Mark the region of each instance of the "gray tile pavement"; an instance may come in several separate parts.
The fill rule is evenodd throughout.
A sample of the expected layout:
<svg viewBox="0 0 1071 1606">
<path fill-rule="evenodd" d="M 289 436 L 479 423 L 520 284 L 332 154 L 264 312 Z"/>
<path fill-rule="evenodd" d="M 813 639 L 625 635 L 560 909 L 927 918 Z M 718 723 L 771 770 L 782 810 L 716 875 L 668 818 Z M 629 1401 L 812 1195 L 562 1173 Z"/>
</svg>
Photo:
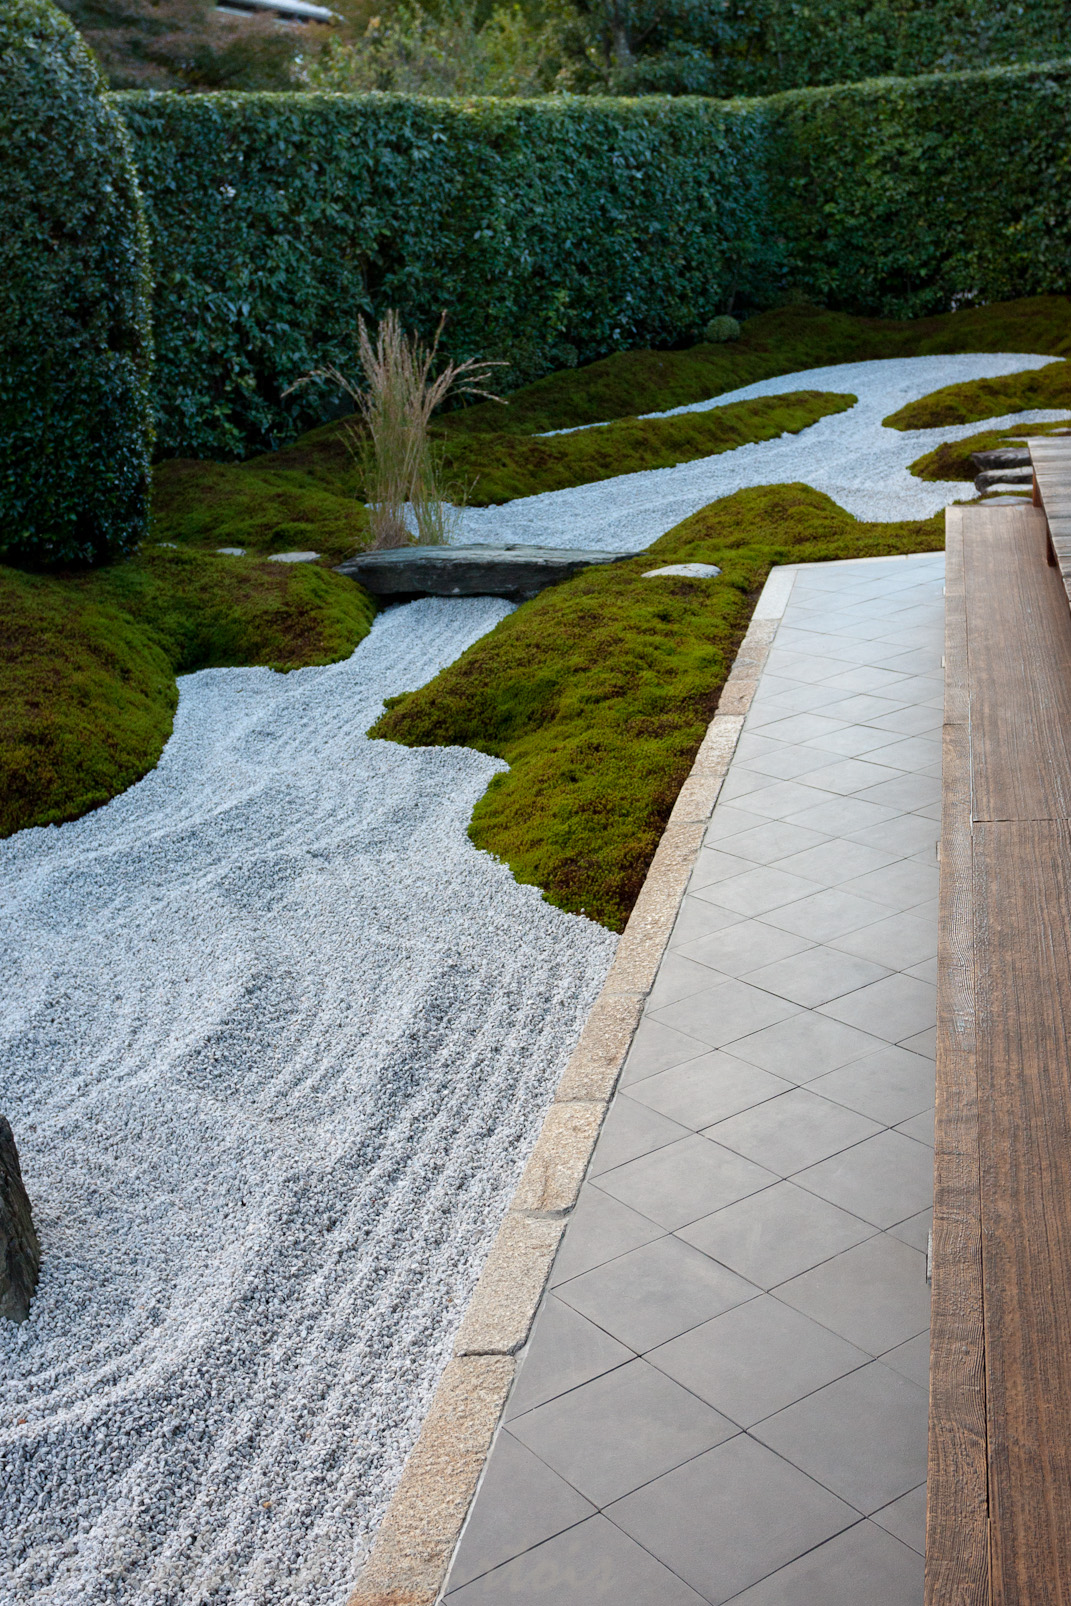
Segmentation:
<svg viewBox="0 0 1071 1606">
<path fill-rule="evenodd" d="M 938 555 L 800 568 L 657 978 L 558 1257 L 445 1589 L 450 1606 L 612 1602 L 620 1606 L 919 1606 L 922 1596 L 928 1349 L 926 1240 L 931 1214 L 943 557 Z"/>
</svg>

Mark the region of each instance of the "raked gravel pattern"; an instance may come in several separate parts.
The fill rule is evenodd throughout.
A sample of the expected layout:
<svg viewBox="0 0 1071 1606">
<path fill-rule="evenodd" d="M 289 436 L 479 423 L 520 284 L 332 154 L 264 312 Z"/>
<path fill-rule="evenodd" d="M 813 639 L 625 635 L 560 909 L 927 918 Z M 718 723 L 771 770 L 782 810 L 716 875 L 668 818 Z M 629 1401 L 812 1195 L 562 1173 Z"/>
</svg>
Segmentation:
<svg viewBox="0 0 1071 1606">
<path fill-rule="evenodd" d="M 27 1325 L 0 1324 L 0 1606 L 118 1603 L 340 1606 L 414 1440 L 474 1281 L 553 1087 L 612 959 L 616 939 L 588 921 L 556 911 L 466 838 L 472 808 L 502 764 L 466 749 L 410 750 L 364 737 L 385 696 L 422 684 L 511 611 L 505 602 L 425 600 L 384 613 L 348 662 L 282 676 L 263 669 L 209 671 L 183 679 L 174 733 L 155 772 L 106 807 L 73 824 L 20 833 L 0 845 L 0 1103 L 14 1125 L 46 1252 L 42 1281 Z M 902 434 L 880 426 L 888 411 L 943 384 L 1044 365 L 1047 356 L 1004 355 L 919 358 L 844 365 L 766 380 L 701 405 L 810 387 L 856 393 L 859 405 L 804 432 L 690 464 L 465 513 L 459 539 L 639 550 L 705 503 L 748 485 L 805 480 L 863 519 L 927 516 L 964 492 L 912 479 L 905 466 L 933 444 L 989 425 Z M 1067 417 L 1051 411 L 991 425 Z"/>
<path fill-rule="evenodd" d="M 262 669 L 207 671 L 184 679 L 175 732 L 156 771 L 105 808 L 61 828 L 27 830 L 0 844 L 0 1105 L 16 1130 L 46 1258 L 28 1324 L 0 1323 L 0 1602 L 343 1603 L 362 1547 L 399 1478 L 478 1271 L 557 1080 L 612 958 L 616 939 L 596 924 L 555 910 L 465 836 L 472 808 L 502 763 L 464 748 L 414 750 L 364 737 L 385 696 L 422 683 L 511 610 L 506 602 L 423 600 L 384 614 L 348 662 L 281 675 Z"/>
<path fill-rule="evenodd" d="M 503 506 L 459 510 L 457 542 L 513 542 L 638 553 L 685 518 L 715 500 L 745 487 L 801 481 L 824 493 L 857 518 L 880 521 L 928 517 L 972 491 L 960 484 L 921 481 L 909 473 L 908 465 L 942 441 L 959 439 L 986 430 L 1069 418 L 1067 410 L 1025 412 L 961 426 L 903 432 L 882 426 L 881 420 L 905 404 L 946 385 L 1046 366 L 1053 357 L 1024 354 L 974 354 L 889 359 L 829 366 L 764 380 L 697 404 L 646 417 L 700 411 L 734 402 L 806 388 L 857 395 L 858 403 L 846 412 L 823 418 L 799 434 L 741 446 L 729 452 L 672 467 L 629 474 L 610 480 L 517 500 Z"/>
</svg>

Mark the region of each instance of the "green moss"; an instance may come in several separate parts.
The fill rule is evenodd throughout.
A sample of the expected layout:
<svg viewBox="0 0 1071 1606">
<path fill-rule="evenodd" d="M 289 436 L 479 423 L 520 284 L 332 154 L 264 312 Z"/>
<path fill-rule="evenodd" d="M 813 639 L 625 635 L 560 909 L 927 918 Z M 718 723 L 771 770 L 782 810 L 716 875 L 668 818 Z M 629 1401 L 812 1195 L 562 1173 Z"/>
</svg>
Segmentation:
<svg viewBox="0 0 1071 1606">
<path fill-rule="evenodd" d="M 543 438 L 490 433 L 446 438 L 444 468 L 451 481 L 466 488 L 466 501 L 472 505 L 495 504 L 530 495 L 604 480 L 622 474 L 666 467 L 725 452 L 747 442 L 771 439 L 783 433 L 798 433 L 826 415 L 843 411 L 856 404 L 855 396 L 805 391 L 731 404 L 705 412 L 658 419 L 631 418 L 574 433 Z"/>
<path fill-rule="evenodd" d="M 886 524 L 861 524 L 812 488 L 794 485 L 742 491 L 691 516 L 634 559 L 589 570 L 522 606 L 425 687 L 393 701 L 369 734 L 414 745 L 466 745 L 507 760 L 511 771 L 495 778 L 475 810 L 469 833 L 476 844 L 507 861 L 520 881 L 539 885 L 552 903 L 622 929 L 679 790 L 709 721 L 760 589 L 772 565 L 941 549 L 944 519 Z M 684 561 L 716 562 L 724 572 L 714 582 L 642 578 L 645 568 Z"/>
<path fill-rule="evenodd" d="M 1065 361 L 1048 365 L 1042 368 L 992 379 L 977 380 L 944 387 L 905 406 L 883 420 L 885 426 L 902 430 L 944 427 L 1035 409 L 1071 409 L 1071 364 Z"/>
<path fill-rule="evenodd" d="M 522 434 L 583 425 L 691 404 L 763 379 L 842 362 L 897 356 L 1011 350 L 1071 355 L 1071 299 L 1063 295 L 1034 297 L 912 321 L 867 319 L 806 306 L 785 307 L 747 319 L 739 341 L 720 345 L 700 345 L 685 351 L 624 351 L 582 368 L 551 375 L 510 395 L 505 411 L 500 404 L 482 403 L 448 416 L 444 423 L 453 431 L 485 430 Z"/>
<path fill-rule="evenodd" d="M 289 566 L 189 552 L 146 549 L 132 561 L 78 576 L 41 576 L 0 568 L 0 833 L 74 818 L 121 792 L 153 767 L 170 732 L 177 699 L 176 674 L 207 667 L 262 663 L 280 669 L 333 661 L 349 653 L 369 630 L 375 609 L 371 599 L 355 584 L 314 565 Z"/>
<path fill-rule="evenodd" d="M 331 467 L 317 472 L 315 452 L 311 469 L 300 463 L 280 467 L 270 455 L 238 465 L 179 459 L 161 463 L 154 469 L 152 539 L 214 549 L 222 545 L 239 546 L 257 553 L 312 549 L 330 564 L 339 563 L 367 542 L 366 511 L 357 499 L 358 481 L 340 440 Z"/>
</svg>

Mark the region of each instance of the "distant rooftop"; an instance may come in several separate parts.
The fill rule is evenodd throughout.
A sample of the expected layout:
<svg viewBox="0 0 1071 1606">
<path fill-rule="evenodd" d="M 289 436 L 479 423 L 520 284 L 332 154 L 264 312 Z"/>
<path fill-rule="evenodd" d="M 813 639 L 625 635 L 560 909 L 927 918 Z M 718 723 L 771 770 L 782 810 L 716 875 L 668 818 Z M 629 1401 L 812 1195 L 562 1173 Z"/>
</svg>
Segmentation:
<svg viewBox="0 0 1071 1606">
<path fill-rule="evenodd" d="M 310 3 L 306 0 L 227 0 L 216 5 L 217 11 L 240 15 L 273 15 L 283 21 L 291 23 L 304 23 L 315 22 L 328 23 L 334 20 L 336 14 L 325 6 Z"/>
</svg>

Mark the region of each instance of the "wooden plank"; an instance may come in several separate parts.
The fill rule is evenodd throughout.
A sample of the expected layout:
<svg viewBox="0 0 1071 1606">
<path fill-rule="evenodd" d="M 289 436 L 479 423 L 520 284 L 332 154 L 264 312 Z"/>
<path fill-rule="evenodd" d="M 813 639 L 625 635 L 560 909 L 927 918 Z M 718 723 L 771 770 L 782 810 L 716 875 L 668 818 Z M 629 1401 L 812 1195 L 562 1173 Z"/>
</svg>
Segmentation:
<svg viewBox="0 0 1071 1606">
<path fill-rule="evenodd" d="M 946 515 L 945 710 L 943 740 L 943 800 L 941 841 L 933 1267 L 925 1606 L 986 1606 L 989 1599 L 987 1454 L 983 1342 L 982 1274 L 977 1097 L 974 1055 L 974 1007 L 969 689 L 963 565 L 964 509 L 949 509 Z"/>
<path fill-rule="evenodd" d="M 1066 821 L 1032 821 L 974 825 L 975 952 L 978 1092 L 991 1532 L 992 1606 L 1065 1606 L 1071 1598 L 1071 829 Z"/>
<path fill-rule="evenodd" d="M 1058 575 L 1047 565 L 1045 516 L 1028 505 L 1009 505 L 988 511 L 961 509 L 971 694 L 973 813 L 976 820 L 1061 819 L 1071 817 L 1071 636 L 1066 595 Z"/>
</svg>

